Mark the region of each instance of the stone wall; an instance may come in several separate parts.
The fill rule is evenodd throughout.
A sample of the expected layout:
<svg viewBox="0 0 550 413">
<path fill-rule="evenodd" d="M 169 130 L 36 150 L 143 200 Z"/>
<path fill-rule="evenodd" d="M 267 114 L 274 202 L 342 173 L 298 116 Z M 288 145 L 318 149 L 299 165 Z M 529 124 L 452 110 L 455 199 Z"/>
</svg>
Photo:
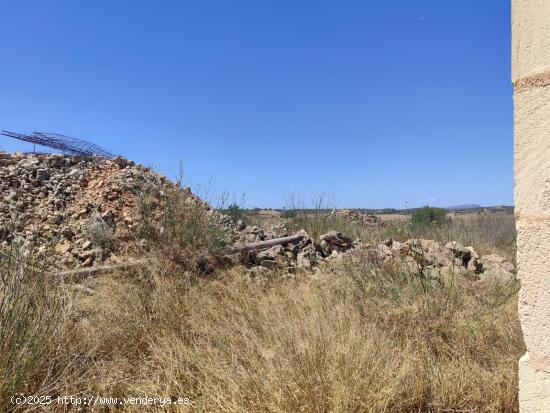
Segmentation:
<svg viewBox="0 0 550 413">
<path fill-rule="evenodd" d="M 519 364 L 520 408 L 521 412 L 550 412 L 550 0 L 512 0 L 512 54 L 515 113 L 515 194 L 516 224 L 518 235 L 517 248 L 518 274 L 521 284 L 518 310 L 527 349 Z"/>
</svg>

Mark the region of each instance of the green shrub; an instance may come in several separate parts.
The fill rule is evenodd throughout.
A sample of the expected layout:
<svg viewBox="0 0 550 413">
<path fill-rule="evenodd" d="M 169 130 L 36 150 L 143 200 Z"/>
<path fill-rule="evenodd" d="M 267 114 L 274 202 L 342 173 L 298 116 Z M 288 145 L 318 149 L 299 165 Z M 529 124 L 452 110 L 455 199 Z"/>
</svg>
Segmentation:
<svg viewBox="0 0 550 413">
<path fill-rule="evenodd" d="M 237 221 L 242 220 L 244 221 L 245 216 L 245 212 L 240 206 L 237 202 L 233 201 L 225 210 L 222 210 L 222 213 L 230 217 L 234 223 L 239 222 Z"/>
<path fill-rule="evenodd" d="M 230 235 L 207 204 L 195 199 L 189 188 L 182 188 L 180 181 L 174 184 L 166 184 L 161 187 L 155 182 L 148 182 L 146 175 L 139 182 L 140 186 L 136 191 L 140 216 L 140 224 L 137 232 L 138 236 L 155 244 L 163 251 L 170 255 L 200 256 L 209 254 L 226 245 L 230 240 Z"/>
<path fill-rule="evenodd" d="M 285 210 L 282 214 L 282 218 L 286 218 L 289 219 L 297 217 L 298 214 L 297 213 L 295 210 Z"/>
<path fill-rule="evenodd" d="M 446 222 L 447 212 L 445 209 L 426 206 L 425 207 L 414 210 L 412 214 L 411 221 L 411 225 L 414 226 L 440 225 Z"/>
</svg>

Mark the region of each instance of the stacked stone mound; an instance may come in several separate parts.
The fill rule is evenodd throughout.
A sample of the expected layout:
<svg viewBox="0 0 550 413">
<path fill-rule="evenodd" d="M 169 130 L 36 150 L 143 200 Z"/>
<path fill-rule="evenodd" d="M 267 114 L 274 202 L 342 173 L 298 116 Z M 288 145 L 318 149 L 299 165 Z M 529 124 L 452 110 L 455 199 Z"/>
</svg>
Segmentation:
<svg viewBox="0 0 550 413">
<path fill-rule="evenodd" d="M 371 226 L 380 225 L 382 222 L 380 218 L 374 215 L 364 212 L 356 210 L 344 209 L 335 210 L 330 211 L 327 215 L 327 219 L 340 220 L 348 221 L 348 222 L 365 226 Z"/>
<path fill-rule="evenodd" d="M 315 240 L 302 230 L 293 236 L 301 235 L 301 241 L 274 246 L 266 250 L 248 252 L 244 258 L 244 263 L 250 267 L 253 272 L 264 272 L 276 269 L 283 269 L 291 273 L 298 269 L 314 269 L 323 263 L 341 259 L 347 255 L 352 257 L 365 254 L 382 262 L 398 264 L 415 274 L 420 273 L 426 276 L 436 278 L 443 275 L 456 276 L 465 276 L 473 280 L 494 280 L 506 282 L 515 278 L 515 266 L 503 257 L 494 254 L 481 256 L 470 246 L 466 247 L 455 241 L 444 244 L 431 240 L 419 239 L 411 239 L 404 242 L 400 242 L 389 239 L 378 245 L 364 244 L 358 240 L 354 240 L 336 231 L 330 231 Z M 244 228 L 240 234 L 240 243 L 252 243 L 282 238 L 288 236 L 284 225 L 272 226 L 267 232 L 255 226 Z"/>
<path fill-rule="evenodd" d="M 271 225 L 269 229 L 265 230 L 256 226 L 249 226 L 245 225 L 242 221 L 238 221 L 237 226 L 238 230 L 239 230 L 235 239 L 235 243 L 241 244 L 250 243 L 268 240 L 287 236 L 289 235 L 285 224 Z"/>
<path fill-rule="evenodd" d="M 96 262 L 115 258 L 113 251 L 120 255 L 136 253 L 145 241 L 136 238 L 141 220 L 140 192 L 147 188 L 149 207 L 153 212 L 152 221 L 160 221 L 160 206 L 167 190 L 174 187 L 168 179 L 144 167 L 120 157 L 111 160 L 95 157 L 67 156 L 52 154 L 18 154 L 0 153 L 0 242 L 5 246 L 16 242 L 37 244 L 39 254 L 45 253 L 49 245 L 54 245 L 55 264 L 60 267 L 92 265 Z M 229 218 L 221 216 L 187 188 L 184 191 L 189 202 L 207 210 L 208 214 L 219 221 L 220 225 L 230 225 Z"/>
<path fill-rule="evenodd" d="M 306 231 L 302 230 L 293 235 L 302 237 L 299 241 L 275 246 L 265 250 L 248 252 L 243 258 L 244 263 L 254 271 L 259 272 L 276 269 L 284 269 L 291 273 L 298 269 L 313 269 L 322 263 L 342 256 L 343 253 L 349 253 L 355 250 L 361 244 L 336 231 L 331 231 L 320 236 L 318 242 L 309 236 Z M 284 225 L 275 225 L 265 231 L 255 226 L 243 228 L 238 238 L 238 243 L 252 243 L 271 240 L 289 236 Z"/>
<path fill-rule="evenodd" d="M 403 243 L 390 239 L 374 247 L 375 253 L 382 261 L 398 261 L 407 265 L 414 271 L 420 270 L 425 274 L 431 276 L 438 276 L 442 274 L 451 275 L 469 275 L 472 279 L 479 280 L 495 279 L 501 281 L 507 281 L 515 278 L 515 269 L 513 264 L 509 262 L 503 257 L 494 254 L 481 256 L 471 246 L 465 247 L 458 242 L 454 241 L 443 244 L 433 240 L 417 239 L 410 239 Z"/>
</svg>

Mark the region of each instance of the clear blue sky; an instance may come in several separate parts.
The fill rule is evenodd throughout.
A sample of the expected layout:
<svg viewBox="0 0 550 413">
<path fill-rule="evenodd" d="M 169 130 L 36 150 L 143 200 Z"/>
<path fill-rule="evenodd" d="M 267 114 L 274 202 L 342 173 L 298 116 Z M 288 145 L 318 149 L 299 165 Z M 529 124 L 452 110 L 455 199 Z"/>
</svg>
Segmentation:
<svg viewBox="0 0 550 413">
<path fill-rule="evenodd" d="M 183 161 L 188 184 L 239 194 L 245 193 L 247 207 L 283 207 L 290 193 L 300 193 L 306 201 L 312 194 L 325 193 L 337 207 L 402 207 L 429 204 L 444 206 L 467 203 L 511 204 L 513 196 L 513 147 L 512 90 L 510 80 L 510 9 L 508 0 L 266 1 L 165 1 L 78 1 L 0 0 L 0 128 L 20 132 L 45 131 L 85 138 L 173 177 Z M 10 151 L 21 147 L 0 136 L 0 146 Z"/>
</svg>

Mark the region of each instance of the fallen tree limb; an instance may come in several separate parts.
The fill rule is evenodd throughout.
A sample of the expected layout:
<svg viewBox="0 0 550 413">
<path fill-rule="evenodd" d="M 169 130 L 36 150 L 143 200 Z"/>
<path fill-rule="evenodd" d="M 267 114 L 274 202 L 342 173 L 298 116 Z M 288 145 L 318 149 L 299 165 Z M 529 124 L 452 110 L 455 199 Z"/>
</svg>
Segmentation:
<svg viewBox="0 0 550 413">
<path fill-rule="evenodd" d="M 256 251 L 268 249 L 274 246 L 279 245 L 283 245 L 292 243 L 296 243 L 304 239 L 306 237 L 303 235 L 295 235 L 291 236 L 278 238 L 262 241 L 239 245 L 234 245 L 229 247 L 222 250 L 222 254 L 228 255 L 256 250 Z"/>
<path fill-rule="evenodd" d="M 116 270 L 122 270 L 132 268 L 145 266 L 148 262 L 147 260 L 140 260 L 136 261 L 132 261 L 116 264 L 107 265 L 94 267 L 86 267 L 52 273 L 51 276 L 65 280 L 76 281 L 102 273 L 111 271 Z"/>
</svg>

